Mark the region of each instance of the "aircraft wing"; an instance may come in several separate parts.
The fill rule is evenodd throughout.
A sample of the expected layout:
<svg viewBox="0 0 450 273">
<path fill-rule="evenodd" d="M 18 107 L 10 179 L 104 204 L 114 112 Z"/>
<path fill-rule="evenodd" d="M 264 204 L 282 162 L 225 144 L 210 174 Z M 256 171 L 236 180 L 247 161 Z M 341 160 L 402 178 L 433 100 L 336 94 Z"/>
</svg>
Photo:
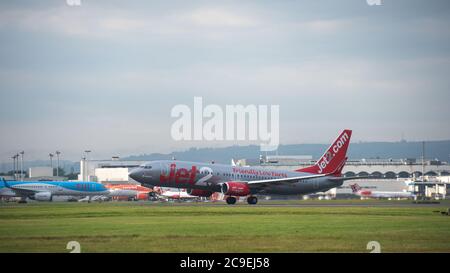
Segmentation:
<svg viewBox="0 0 450 273">
<path fill-rule="evenodd" d="M 264 186 L 262 185 L 277 184 L 287 184 L 294 183 L 311 179 L 328 176 L 327 179 L 331 181 L 342 181 L 360 179 L 369 178 L 367 179 L 374 178 L 373 176 L 365 176 L 343 177 L 334 177 L 329 175 L 331 174 L 315 174 L 317 175 L 313 175 L 294 177 L 275 179 L 262 180 L 252 181 L 248 181 L 247 184 L 255 186 L 259 185 Z"/>
<path fill-rule="evenodd" d="M 279 184 L 287 184 L 294 183 L 298 182 L 315 178 L 323 177 L 329 174 L 316 174 L 318 175 L 313 175 L 294 177 L 276 179 L 260 180 L 252 181 L 248 181 L 247 184 L 250 185 L 260 185 Z"/>
<path fill-rule="evenodd" d="M 352 177 L 329 177 L 328 179 L 332 181 L 344 181 L 348 180 L 365 179 L 373 179 L 378 177 L 372 176 L 354 176 Z"/>
</svg>

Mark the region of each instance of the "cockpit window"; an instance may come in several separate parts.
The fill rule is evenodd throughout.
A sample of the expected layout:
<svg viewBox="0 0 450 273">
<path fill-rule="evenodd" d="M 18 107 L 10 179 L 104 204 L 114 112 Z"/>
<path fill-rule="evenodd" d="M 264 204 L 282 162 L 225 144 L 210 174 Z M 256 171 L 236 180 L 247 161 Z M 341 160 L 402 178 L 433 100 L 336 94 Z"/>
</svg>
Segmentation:
<svg viewBox="0 0 450 273">
<path fill-rule="evenodd" d="M 145 166 L 146 169 L 152 169 L 152 166 L 148 165 L 149 166 Z"/>
</svg>

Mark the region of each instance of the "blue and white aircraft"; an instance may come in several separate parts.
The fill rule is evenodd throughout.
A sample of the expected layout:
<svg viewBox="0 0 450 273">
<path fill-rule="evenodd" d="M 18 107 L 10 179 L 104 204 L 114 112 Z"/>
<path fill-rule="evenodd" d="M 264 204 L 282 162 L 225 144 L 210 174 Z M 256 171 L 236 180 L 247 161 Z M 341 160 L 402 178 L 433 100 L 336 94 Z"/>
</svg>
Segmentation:
<svg viewBox="0 0 450 273">
<path fill-rule="evenodd" d="M 53 181 L 7 181 L 2 178 L 0 181 L 0 197 L 21 197 L 21 202 L 26 202 L 26 198 L 39 201 L 52 201 L 53 196 L 90 196 L 109 195 L 110 192 L 103 184 L 95 182 L 75 182 Z"/>
</svg>

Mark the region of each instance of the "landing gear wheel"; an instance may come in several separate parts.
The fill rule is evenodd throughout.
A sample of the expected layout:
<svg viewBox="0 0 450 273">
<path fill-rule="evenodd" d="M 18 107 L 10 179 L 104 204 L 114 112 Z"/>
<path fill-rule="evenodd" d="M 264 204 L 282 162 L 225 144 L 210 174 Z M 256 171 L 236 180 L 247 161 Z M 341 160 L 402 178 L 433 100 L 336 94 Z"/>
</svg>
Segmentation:
<svg viewBox="0 0 450 273">
<path fill-rule="evenodd" d="M 234 197 L 227 197 L 226 200 L 227 204 L 232 205 L 236 203 L 236 198 Z"/>
<path fill-rule="evenodd" d="M 253 196 L 251 196 L 247 198 L 247 200 L 248 204 L 252 205 L 257 204 L 257 200 L 258 201 L 257 197 Z"/>
</svg>

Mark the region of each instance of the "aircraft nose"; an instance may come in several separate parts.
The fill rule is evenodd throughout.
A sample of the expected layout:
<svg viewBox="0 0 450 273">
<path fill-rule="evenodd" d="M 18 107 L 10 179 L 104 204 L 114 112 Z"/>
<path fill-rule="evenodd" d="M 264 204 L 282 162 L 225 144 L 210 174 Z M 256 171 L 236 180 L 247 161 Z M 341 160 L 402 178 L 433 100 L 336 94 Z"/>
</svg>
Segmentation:
<svg viewBox="0 0 450 273">
<path fill-rule="evenodd" d="M 129 172 L 129 177 L 136 181 L 139 181 L 139 178 L 142 178 L 142 172 L 141 168 L 137 168 Z"/>
</svg>

